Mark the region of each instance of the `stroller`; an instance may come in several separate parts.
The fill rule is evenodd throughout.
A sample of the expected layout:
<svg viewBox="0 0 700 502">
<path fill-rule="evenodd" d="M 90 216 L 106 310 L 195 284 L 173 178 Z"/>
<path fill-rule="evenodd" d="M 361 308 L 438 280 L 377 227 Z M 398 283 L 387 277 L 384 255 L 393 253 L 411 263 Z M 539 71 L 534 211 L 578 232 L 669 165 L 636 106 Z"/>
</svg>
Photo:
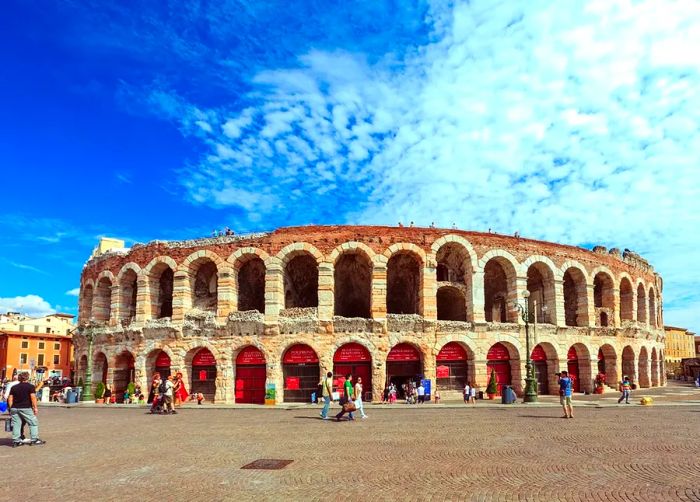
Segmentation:
<svg viewBox="0 0 700 502">
<path fill-rule="evenodd" d="M 155 394 L 153 398 L 152 404 L 150 410 L 150 414 L 161 414 L 165 411 L 164 404 L 164 396 L 159 394 Z"/>
</svg>

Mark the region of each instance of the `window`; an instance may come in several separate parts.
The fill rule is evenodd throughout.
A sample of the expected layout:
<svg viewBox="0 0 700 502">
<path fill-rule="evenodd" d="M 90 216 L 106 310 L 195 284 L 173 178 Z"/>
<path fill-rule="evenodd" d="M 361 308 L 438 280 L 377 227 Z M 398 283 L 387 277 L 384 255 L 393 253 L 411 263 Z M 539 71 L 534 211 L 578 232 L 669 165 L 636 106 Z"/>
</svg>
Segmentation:
<svg viewBox="0 0 700 502">
<path fill-rule="evenodd" d="M 39 326 L 34 326 L 34 332 L 37 333 L 39 332 Z"/>
<path fill-rule="evenodd" d="M 25 349 L 28 348 L 29 344 L 28 339 L 25 337 L 24 336 L 21 342 L 21 348 Z"/>
<path fill-rule="evenodd" d="M 28 358 L 26 353 L 21 353 L 20 356 L 20 364 L 27 364 L 27 362 Z"/>
<path fill-rule="evenodd" d="M 52 328 L 48 327 L 47 326 L 46 331 L 47 334 L 51 333 L 51 329 Z"/>
<path fill-rule="evenodd" d="M 54 350 L 59 351 L 60 351 L 60 342 L 54 342 Z"/>
<path fill-rule="evenodd" d="M 53 364 L 55 365 L 59 365 L 60 363 L 60 355 L 56 354 L 53 357 Z"/>
<path fill-rule="evenodd" d="M 40 350 L 44 350 L 45 348 L 45 341 L 39 341 L 38 344 L 38 349 Z"/>
<path fill-rule="evenodd" d="M 23 325 L 19 325 L 19 330 L 20 332 L 24 332 L 25 330 L 25 326 Z"/>
<path fill-rule="evenodd" d="M 43 366 L 44 364 L 45 355 L 43 354 L 39 354 L 38 357 L 38 366 Z"/>
</svg>

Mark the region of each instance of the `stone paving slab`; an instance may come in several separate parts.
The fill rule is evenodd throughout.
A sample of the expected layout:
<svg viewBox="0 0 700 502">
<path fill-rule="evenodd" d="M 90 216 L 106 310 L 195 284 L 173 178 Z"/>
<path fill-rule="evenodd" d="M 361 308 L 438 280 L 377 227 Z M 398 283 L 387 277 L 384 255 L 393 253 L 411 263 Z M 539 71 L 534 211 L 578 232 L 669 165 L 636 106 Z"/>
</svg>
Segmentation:
<svg viewBox="0 0 700 502">
<path fill-rule="evenodd" d="M 0 459 L 5 465 L 6 489 L 1 493 L 19 493 L 24 499 L 57 500 L 354 500 L 486 500 L 523 501 L 581 500 L 700 501 L 700 435 L 700 406 L 663 406 L 579 407 L 573 420 L 561 419 L 559 409 L 548 407 L 475 406 L 470 408 L 398 406 L 393 409 L 368 408 L 369 419 L 350 422 L 321 421 L 316 408 L 280 409 L 181 409 L 177 416 L 152 416 L 135 407 L 41 407 L 41 436 L 49 442 L 43 447 L 10 448 L 7 436 L 0 443 Z M 280 470 L 240 469 L 257 459 L 281 459 L 294 461 Z"/>
</svg>

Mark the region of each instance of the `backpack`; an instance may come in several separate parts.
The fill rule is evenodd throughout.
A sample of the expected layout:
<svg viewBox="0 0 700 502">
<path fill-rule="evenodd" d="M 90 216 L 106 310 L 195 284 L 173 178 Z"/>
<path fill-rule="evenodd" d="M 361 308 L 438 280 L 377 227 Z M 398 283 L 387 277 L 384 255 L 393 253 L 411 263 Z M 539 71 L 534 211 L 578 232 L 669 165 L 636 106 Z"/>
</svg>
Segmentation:
<svg viewBox="0 0 700 502">
<path fill-rule="evenodd" d="M 166 395 L 165 394 L 167 390 L 167 380 L 163 379 L 160 384 L 158 388 L 158 392 L 162 395 Z"/>
</svg>

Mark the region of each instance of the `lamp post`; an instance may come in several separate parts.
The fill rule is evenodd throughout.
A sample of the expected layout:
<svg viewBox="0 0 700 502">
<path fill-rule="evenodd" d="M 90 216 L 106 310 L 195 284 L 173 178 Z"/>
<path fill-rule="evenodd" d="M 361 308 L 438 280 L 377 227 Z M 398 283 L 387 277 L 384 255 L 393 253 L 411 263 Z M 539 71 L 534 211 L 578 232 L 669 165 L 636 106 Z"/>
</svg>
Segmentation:
<svg viewBox="0 0 700 502">
<path fill-rule="evenodd" d="M 84 336 L 85 336 L 88 343 L 87 358 L 87 363 L 84 383 L 81 401 L 94 401 L 92 381 L 92 348 L 94 333 L 88 328 Z"/>
<path fill-rule="evenodd" d="M 534 367 L 531 359 L 530 336 L 529 330 L 530 314 L 528 300 L 530 293 L 527 289 L 522 293 L 525 300 L 524 305 L 516 302 L 516 306 L 525 324 L 526 346 L 527 356 L 526 365 L 525 392 L 523 402 L 526 403 L 533 403 L 538 401 L 537 394 L 537 385 L 534 373 Z"/>
</svg>

